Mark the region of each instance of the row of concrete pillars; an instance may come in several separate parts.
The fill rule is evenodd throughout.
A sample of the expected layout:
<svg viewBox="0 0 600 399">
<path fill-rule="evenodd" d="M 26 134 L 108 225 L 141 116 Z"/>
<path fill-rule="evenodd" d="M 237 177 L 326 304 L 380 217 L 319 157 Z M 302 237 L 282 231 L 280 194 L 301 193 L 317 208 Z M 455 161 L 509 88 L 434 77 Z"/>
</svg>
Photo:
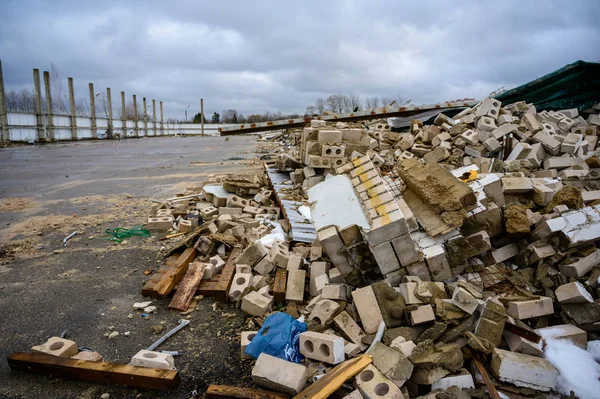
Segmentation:
<svg viewBox="0 0 600 399">
<path fill-rule="evenodd" d="M 42 102 L 40 76 L 40 69 L 33 69 L 33 75 L 35 95 L 35 103 L 38 131 L 38 141 L 55 141 L 54 131 L 50 74 L 47 70 L 43 72 L 45 94 L 46 120 L 44 120 L 44 110 L 42 110 Z M 10 141 L 10 137 L 6 99 L 2 70 L 2 64 L 0 59 L 0 139 L 5 142 Z M 70 76 L 68 82 L 72 140 L 78 140 L 77 120 L 73 80 Z M 98 135 L 98 130 L 96 122 L 96 96 L 93 83 L 89 83 L 90 110 L 92 138 L 96 139 Z M 157 130 L 156 107 L 156 100 L 152 98 L 152 119 L 154 134 L 164 135 L 163 102 L 159 101 L 160 111 L 160 131 Z M 111 88 L 107 88 L 106 93 L 108 117 L 108 132 L 112 133 L 113 123 Z M 140 130 L 136 94 L 132 95 L 133 106 L 134 136 L 139 136 Z M 125 92 L 121 91 L 121 116 L 124 134 L 127 130 L 126 123 L 126 107 Z M 146 136 L 148 133 L 148 125 L 147 100 L 143 97 L 143 128 Z M 201 98 L 200 103 L 201 112 L 203 116 L 203 101 Z M 202 132 L 204 132 L 204 123 L 202 119 Z"/>
</svg>

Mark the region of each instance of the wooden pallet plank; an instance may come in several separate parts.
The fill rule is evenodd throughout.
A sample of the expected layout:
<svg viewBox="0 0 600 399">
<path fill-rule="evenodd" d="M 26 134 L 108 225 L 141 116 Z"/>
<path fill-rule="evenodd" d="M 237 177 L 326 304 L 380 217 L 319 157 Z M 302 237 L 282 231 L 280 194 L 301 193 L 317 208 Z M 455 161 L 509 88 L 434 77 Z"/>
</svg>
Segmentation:
<svg viewBox="0 0 600 399">
<path fill-rule="evenodd" d="M 285 394 L 276 392 L 257 389 L 235 387 L 222 385 L 217 385 L 211 384 L 206 391 L 206 398 L 213 399 L 234 398 L 257 399 L 287 399 L 290 397 Z"/>
<path fill-rule="evenodd" d="M 344 384 L 349 379 L 355 376 L 372 362 L 372 357 L 369 355 L 362 355 L 339 364 L 314 383 L 292 398 L 295 399 L 326 399 Z"/>
<path fill-rule="evenodd" d="M 219 300 L 225 301 L 228 300 L 228 295 L 235 272 L 235 261 L 242 252 L 242 248 L 234 247 L 231 252 L 227 261 L 221 272 L 219 280 L 214 291 L 214 297 Z"/>
<path fill-rule="evenodd" d="M 190 263 L 195 259 L 197 252 L 195 248 L 187 248 L 180 256 L 175 264 L 164 274 L 159 282 L 154 286 L 154 297 L 159 298 L 163 298 L 171 292 L 187 271 Z"/>
<path fill-rule="evenodd" d="M 186 273 L 178 287 L 176 292 L 168 306 L 169 309 L 184 311 L 186 310 L 191 302 L 202 279 L 204 273 L 205 267 L 204 263 L 194 262 L 190 264 Z"/>
<path fill-rule="evenodd" d="M 63 358 L 51 355 L 39 353 L 17 353 L 11 354 L 8 358 L 8 363 L 12 369 L 70 379 L 112 384 L 119 384 L 136 387 L 163 390 L 175 390 L 179 385 L 181 379 L 177 370 L 165 370 L 142 367 L 138 367 L 121 364 L 113 364 L 105 362 L 96 362 Z"/>
<path fill-rule="evenodd" d="M 287 271 L 281 268 L 277 268 L 275 277 L 273 285 L 273 294 L 275 302 L 283 302 L 285 299 L 286 290 L 287 276 Z"/>
</svg>

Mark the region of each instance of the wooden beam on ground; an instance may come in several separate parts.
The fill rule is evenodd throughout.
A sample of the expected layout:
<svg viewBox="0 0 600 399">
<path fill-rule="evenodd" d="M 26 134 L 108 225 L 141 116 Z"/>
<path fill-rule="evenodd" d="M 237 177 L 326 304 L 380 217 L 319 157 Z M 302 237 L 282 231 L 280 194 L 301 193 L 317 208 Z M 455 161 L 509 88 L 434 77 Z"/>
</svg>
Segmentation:
<svg viewBox="0 0 600 399">
<path fill-rule="evenodd" d="M 40 353 L 17 353 L 11 354 L 8 358 L 8 363 L 12 369 L 63 378 L 77 380 L 111 384 L 118 384 L 136 387 L 163 390 L 174 390 L 178 388 L 180 381 L 178 370 L 166 370 L 109 363 L 105 362 L 96 362 L 59 357 Z"/>
<path fill-rule="evenodd" d="M 338 365 L 327 373 L 314 383 L 292 398 L 295 399 L 325 399 L 329 397 L 348 380 L 353 377 L 365 368 L 372 363 L 372 356 L 368 355 L 363 355 L 358 357 L 348 360 Z"/>
<path fill-rule="evenodd" d="M 463 108 L 473 106 L 478 102 L 470 101 L 456 101 L 454 102 L 448 102 L 432 104 L 414 105 L 402 105 L 386 106 L 382 108 L 372 109 L 354 112 L 347 114 L 322 115 L 314 117 L 306 117 L 273 121 L 232 125 L 223 127 L 218 129 L 221 136 L 236 134 L 241 134 L 262 131 L 278 130 L 304 127 L 308 123 L 313 119 L 323 120 L 329 122 L 350 122 L 395 117 L 406 117 L 423 113 L 427 111 L 438 110 L 441 112 L 449 108 Z"/>
<path fill-rule="evenodd" d="M 237 398 L 254 399 L 289 399 L 289 396 L 285 394 L 271 391 L 247 388 L 234 387 L 222 385 L 217 385 L 211 384 L 206 391 L 206 398 L 211 399 Z"/>
<path fill-rule="evenodd" d="M 154 296 L 154 290 L 156 283 L 158 283 L 162 277 L 169 269 L 171 267 L 176 264 L 179 255 L 171 255 L 165 262 L 166 266 L 161 266 L 158 270 L 154 272 L 144 285 L 142 289 L 142 296 Z"/>
<path fill-rule="evenodd" d="M 234 274 L 235 274 L 235 261 L 242 252 L 242 248 L 234 247 L 231 252 L 227 261 L 221 272 L 219 280 L 214 289 L 214 297 L 219 300 L 225 301 L 228 300 L 229 289 L 230 289 Z"/>
<path fill-rule="evenodd" d="M 155 284 L 153 296 L 157 298 L 163 298 L 171 292 L 187 271 L 190 263 L 195 259 L 197 252 L 195 248 L 187 248 L 179 257 L 176 264 L 167 271 L 162 277 L 159 282 Z"/>
<path fill-rule="evenodd" d="M 196 262 L 190 264 L 187 271 L 169 305 L 168 308 L 173 310 L 186 311 L 202 279 L 204 272 L 206 266 L 202 263 Z"/>
<path fill-rule="evenodd" d="M 273 286 L 273 294 L 275 302 L 281 302 L 285 301 L 286 288 L 287 278 L 287 271 L 281 268 L 277 268 Z"/>
<path fill-rule="evenodd" d="M 480 354 L 474 352 L 473 361 L 478 371 L 481 375 L 483 379 L 488 390 L 489 395 L 493 399 L 502 399 L 498 393 L 494 384 L 486 370 L 482 362 L 483 356 L 479 355 Z"/>
</svg>

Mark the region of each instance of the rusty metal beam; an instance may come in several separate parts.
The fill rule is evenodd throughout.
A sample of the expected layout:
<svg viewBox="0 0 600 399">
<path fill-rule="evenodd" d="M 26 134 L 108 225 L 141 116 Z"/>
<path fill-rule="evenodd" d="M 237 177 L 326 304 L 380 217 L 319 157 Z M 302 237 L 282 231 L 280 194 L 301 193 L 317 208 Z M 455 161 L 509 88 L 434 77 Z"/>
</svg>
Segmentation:
<svg viewBox="0 0 600 399">
<path fill-rule="evenodd" d="M 389 107 L 360 111 L 347 114 L 324 115 L 315 117 L 310 117 L 255 123 L 249 123 L 219 128 L 220 135 L 222 136 L 283 129 L 296 128 L 300 128 L 313 119 L 323 120 L 331 122 L 350 122 L 357 121 L 393 117 L 405 117 L 421 113 L 428 110 L 456 108 L 462 108 L 475 105 L 478 102 L 466 101 L 461 101 L 457 102 L 448 102 L 436 104 L 416 105 L 412 105 L 397 107 Z"/>
</svg>

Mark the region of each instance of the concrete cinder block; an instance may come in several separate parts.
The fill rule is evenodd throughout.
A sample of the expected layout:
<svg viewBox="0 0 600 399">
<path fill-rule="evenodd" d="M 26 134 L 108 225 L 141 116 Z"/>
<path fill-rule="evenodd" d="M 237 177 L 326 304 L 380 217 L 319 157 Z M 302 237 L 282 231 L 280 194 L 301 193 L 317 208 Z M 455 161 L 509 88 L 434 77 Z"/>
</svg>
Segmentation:
<svg viewBox="0 0 600 399">
<path fill-rule="evenodd" d="M 363 232 L 363 236 L 371 248 L 373 248 L 383 243 L 394 239 L 408 233 L 408 227 L 405 219 L 401 216 L 393 221 L 380 227 Z"/>
<path fill-rule="evenodd" d="M 349 287 L 343 284 L 329 284 L 324 286 L 320 294 L 323 299 L 328 299 L 337 301 L 341 301 L 350 302 L 351 300 L 349 294 Z"/>
<path fill-rule="evenodd" d="M 517 302 L 509 302 L 506 308 L 507 314 L 516 319 L 521 320 L 553 314 L 554 313 L 553 302 L 551 298 L 547 297 L 541 297 L 539 299 Z"/>
<path fill-rule="evenodd" d="M 337 268 L 331 268 L 329 271 L 328 276 L 329 274 L 330 282 L 333 284 L 342 284 L 344 283 L 344 279 L 339 269 Z"/>
<path fill-rule="evenodd" d="M 33 346 L 30 350 L 34 353 L 43 353 L 59 357 L 69 358 L 78 354 L 78 351 L 76 342 L 58 337 L 51 337 L 44 343 L 40 345 Z"/>
<path fill-rule="evenodd" d="M 384 343 L 378 342 L 371 348 L 370 353 L 373 357 L 373 365 L 381 372 L 398 386 L 402 386 L 410 377 L 415 366 L 399 351 L 383 344 Z"/>
<path fill-rule="evenodd" d="M 391 242 L 388 241 L 371 248 L 371 250 L 380 269 L 382 274 L 386 274 L 400 269 L 400 264 L 397 258 L 393 248 Z"/>
<path fill-rule="evenodd" d="M 308 331 L 300 334 L 299 339 L 300 352 L 307 358 L 331 364 L 337 364 L 345 360 L 344 345 L 344 339 L 338 336 L 315 332 Z"/>
<path fill-rule="evenodd" d="M 402 392 L 392 381 L 387 378 L 376 368 L 372 365 L 369 365 L 359 373 L 355 378 L 356 385 L 365 399 L 385 398 L 396 399 L 404 399 L 404 396 Z"/>
<path fill-rule="evenodd" d="M 563 340 L 568 340 L 581 347 L 586 350 L 587 346 L 587 332 L 571 324 L 566 324 L 562 325 L 557 325 L 536 329 L 535 331 L 540 335 L 546 340 L 552 339 Z"/>
<path fill-rule="evenodd" d="M 234 301 L 238 299 L 244 291 L 247 288 L 251 285 L 252 281 L 252 273 L 248 274 L 236 273 L 234 276 L 230 289 L 229 293 L 229 297 Z"/>
<path fill-rule="evenodd" d="M 252 267 L 265 257 L 269 252 L 261 242 L 255 242 L 248 246 L 236 260 L 235 264 L 246 264 Z"/>
<path fill-rule="evenodd" d="M 289 251 L 287 243 L 279 241 L 275 241 L 272 245 L 271 249 L 269 253 L 270 261 L 274 264 L 282 268 L 286 269 L 289 259 Z"/>
<path fill-rule="evenodd" d="M 340 308 L 340 305 L 333 301 L 325 299 L 321 299 L 315 304 L 313 309 L 310 313 L 308 319 L 322 325 L 326 325 Z"/>
<path fill-rule="evenodd" d="M 555 291 L 556 298 L 561 304 L 566 303 L 566 304 L 573 303 L 581 303 L 594 302 L 593 298 L 589 292 L 584 288 L 582 284 L 576 281 L 559 286 Z"/>
<path fill-rule="evenodd" d="M 241 359 L 252 359 L 254 358 L 250 355 L 246 354 L 245 351 L 247 347 L 256 335 L 258 331 L 245 331 L 241 333 L 241 344 L 240 342 L 241 350 Z"/>
<path fill-rule="evenodd" d="M 263 352 L 258 358 L 256 363 L 252 371 L 252 379 L 254 383 L 265 387 L 292 395 L 296 395 L 304 389 L 308 376 L 308 370 L 305 366 L 274 357 Z"/>
<path fill-rule="evenodd" d="M 376 332 L 380 323 L 384 321 L 375 295 L 371 286 L 368 286 L 363 288 L 357 289 L 352 292 L 353 301 L 361 320 L 364 330 L 368 334 L 372 334 Z"/>
<path fill-rule="evenodd" d="M 558 371 L 548 360 L 541 358 L 523 354 L 507 351 L 495 348 L 492 355 L 491 367 L 492 371 L 501 381 L 510 383 L 518 386 L 531 388 L 542 391 L 549 391 L 555 387 L 558 376 Z"/>
<path fill-rule="evenodd" d="M 164 216 L 160 217 L 149 218 L 145 227 L 149 230 L 167 230 L 172 228 L 174 218 L 171 216 Z"/>
<path fill-rule="evenodd" d="M 406 266 L 410 265 L 419 261 L 419 257 L 417 252 L 413 241 L 409 234 L 404 235 L 396 238 L 391 241 L 393 247 L 399 261 L 402 266 Z"/>
<path fill-rule="evenodd" d="M 340 130 L 330 129 L 320 129 L 318 133 L 318 142 L 321 144 L 337 145 L 342 143 L 342 133 Z"/>
<path fill-rule="evenodd" d="M 252 291 L 243 297 L 241 307 L 242 311 L 247 313 L 258 317 L 262 317 L 266 312 L 270 310 L 271 305 L 273 301 L 273 298 L 267 298 L 256 291 Z"/>
<path fill-rule="evenodd" d="M 271 262 L 268 256 L 266 256 L 262 259 L 254 266 L 253 270 L 257 273 L 264 276 L 268 276 L 276 267 L 276 265 Z"/>
<path fill-rule="evenodd" d="M 160 352 L 144 350 L 141 350 L 133 356 L 131 360 L 130 365 L 138 367 L 156 368 L 159 369 L 171 370 L 175 369 L 174 363 L 174 359 L 172 355 L 166 354 Z"/>
<path fill-rule="evenodd" d="M 443 281 L 452 277 L 452 272 L 449 265 L 444 248 L 440 245 L 435 245 L 430 247 L 423 250 L 423 256 L 431 274 L 433 281 Z"/>
<path fill-rule="evenodd" d="M 334 265 L 342 264 L 348 262 L 344 254 L 344 250 L 345 246 L 342 239 L 339 235 L 335 226 L 331 226 L 320 230 L 317 235 L 320 242 L 326 254 L 330 258 Z"/>
</svg>

